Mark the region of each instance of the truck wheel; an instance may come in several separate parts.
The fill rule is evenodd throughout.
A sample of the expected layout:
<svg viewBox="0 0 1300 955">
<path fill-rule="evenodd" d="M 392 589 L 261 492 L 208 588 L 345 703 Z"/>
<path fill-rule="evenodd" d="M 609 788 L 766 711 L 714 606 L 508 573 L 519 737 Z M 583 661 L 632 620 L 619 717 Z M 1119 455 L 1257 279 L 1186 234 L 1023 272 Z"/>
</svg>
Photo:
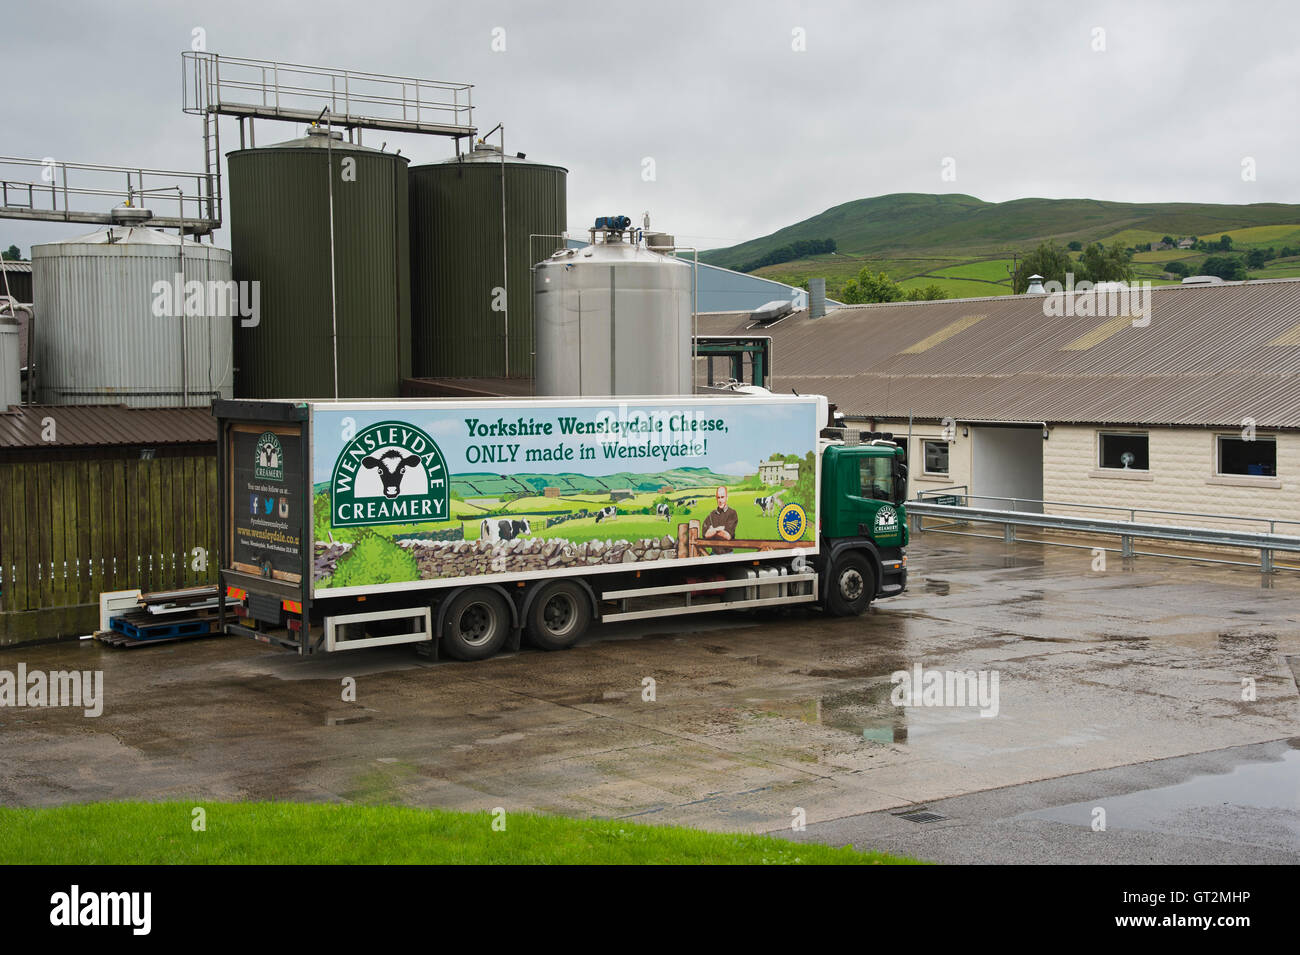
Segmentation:
<svg viewBox="0 0 1300 955">
<path fill-rule="evenodd" d="M 545 650 L 560 650 L 570 648 L 585 632 L 590 624 L 591 612 L 586 593 L 578 585 L 566 580 L 561 580 L 545 585 L 531 603 L 525 624 L 526 635 L 533 646 Z"/>
<path fill-rule="evenodd" d="M 511 626 L 511 612 L 506 600 L 495 590 L 483 586 L 460 591 L 452 598 L 443 621 L 442 632 L 442 647 L 448 655 L 461 661 L 475 661 L 485 659 L 497 653 L 506 642 Z"/>
<path fill-rule="evenodd" d="M 866 610 L 875 594 L 875 582 L 874 575 L 866 558 L 857 552 L 849 552 L 837 561 L 831 572 L 825 606 L 832 615 L 839 616 L 861 615 Z"/>
</svg>

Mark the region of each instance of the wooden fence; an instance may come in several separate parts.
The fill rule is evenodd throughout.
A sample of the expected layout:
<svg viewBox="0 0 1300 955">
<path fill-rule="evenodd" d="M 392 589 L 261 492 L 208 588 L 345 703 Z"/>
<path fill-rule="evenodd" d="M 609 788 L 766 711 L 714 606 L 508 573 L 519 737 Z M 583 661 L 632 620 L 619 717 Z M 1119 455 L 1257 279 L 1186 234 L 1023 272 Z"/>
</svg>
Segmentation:
<svg viewBox="0 0 1300 955">
<path fill-rule="evenodd" d="M 764 552 L 775 550 L 793 550 L 807 546 L 808 542 L 799 540 L 794 542 L 764 540 L 706 538 L 701 535 L 701 524 L 699 520 L 692 519 L 687 523 L 678 524 L 677 547 L 677 557 L 682 558 L 697 558 L 708 554 L 731 550 L 750 550 Z"/>
<path fill-rule="evenodd" d="M 138 588 L 146 592 L 214 582 L 216 566 L 217 516 L 216 458 L 210 455 L 172 457 L 0 462 L 0 612 L 29 611 L 97 603 L 100 591 Z"/>
</svg>

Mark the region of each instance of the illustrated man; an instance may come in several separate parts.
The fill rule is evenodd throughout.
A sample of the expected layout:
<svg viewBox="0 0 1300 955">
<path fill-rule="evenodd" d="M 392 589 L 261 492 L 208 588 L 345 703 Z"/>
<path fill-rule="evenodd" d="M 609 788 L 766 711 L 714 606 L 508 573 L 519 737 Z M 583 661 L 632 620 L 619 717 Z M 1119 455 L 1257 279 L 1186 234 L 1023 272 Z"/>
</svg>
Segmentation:
<svg viewBox="0 0 1300 955">
<path fill-rule="evenodd" d="M 738 521 L 738 515 L 736 511 L 728 506 L 728 489 L 724 486 L 719 486 L 716 491 L 717 507 L 707 515 L 703 523 L 703 537 L 727 540 L 731 540 L 735 538 Z"/>
</svg>

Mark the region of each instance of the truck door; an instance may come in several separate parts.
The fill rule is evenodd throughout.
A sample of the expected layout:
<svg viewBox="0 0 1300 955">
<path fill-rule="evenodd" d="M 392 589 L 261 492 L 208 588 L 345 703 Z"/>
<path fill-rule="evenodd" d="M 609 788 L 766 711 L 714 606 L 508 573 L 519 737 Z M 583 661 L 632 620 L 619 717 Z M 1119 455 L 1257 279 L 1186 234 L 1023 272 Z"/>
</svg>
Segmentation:
<svg viewBox="0 0 1300 955">
<path fill-rule="evenodd" d="M 904 473 L 899 470 L 892 450 L 863 449 L 849 455 L 846 464 L 849 470 L 845 482 L 857 536 L 870 537 L 880 548 L 899 547 L 905 545 L 905 532 L 902 519 L 897 507 L 900 502 L 900 485 L 905 487 Z"/>
</svg>

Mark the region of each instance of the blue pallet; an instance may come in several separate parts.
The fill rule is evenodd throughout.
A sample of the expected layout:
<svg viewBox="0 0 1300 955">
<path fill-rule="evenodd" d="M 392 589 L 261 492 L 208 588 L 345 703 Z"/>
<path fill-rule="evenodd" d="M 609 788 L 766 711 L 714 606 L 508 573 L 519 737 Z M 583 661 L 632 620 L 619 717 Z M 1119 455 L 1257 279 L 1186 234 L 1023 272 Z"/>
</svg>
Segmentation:
<svg viewBox="0 0 1300 955">
<path fill-rule="evenodd" d="M 113 630 L 137 640 L 146 640 L 169 639 L 178 637 L 200 635 L 213 632 L 215 619 L 207 619 L 167 622 L 139 625 L 123 617 L 114 617 L 109 624 Z"/>
</svg>

